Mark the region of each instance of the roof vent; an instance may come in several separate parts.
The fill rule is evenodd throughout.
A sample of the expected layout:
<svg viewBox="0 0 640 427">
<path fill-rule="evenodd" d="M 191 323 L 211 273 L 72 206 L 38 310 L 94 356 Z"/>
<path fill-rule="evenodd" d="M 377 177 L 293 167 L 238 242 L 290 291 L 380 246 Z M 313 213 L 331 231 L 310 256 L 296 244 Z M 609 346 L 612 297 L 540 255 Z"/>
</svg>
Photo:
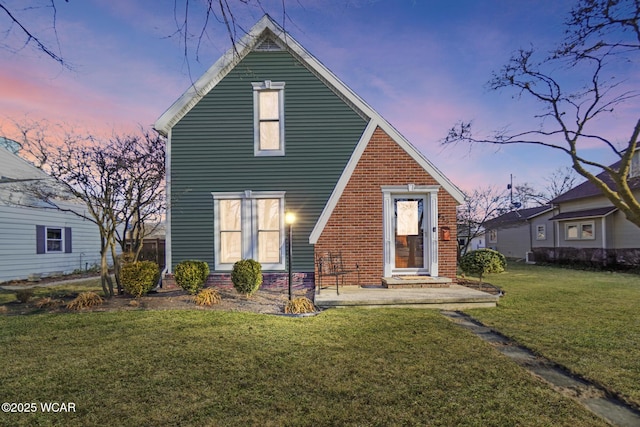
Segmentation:
<svg viewBox="0 0 640 427">
<path fill-rule="evenodd" d="M 276 42 L 275 40 L 270 37 L 265 38 L 262 42 L 258 44 L 254 50 L 257 51 L 280 51 L 283 49 Z"/>
</svg>

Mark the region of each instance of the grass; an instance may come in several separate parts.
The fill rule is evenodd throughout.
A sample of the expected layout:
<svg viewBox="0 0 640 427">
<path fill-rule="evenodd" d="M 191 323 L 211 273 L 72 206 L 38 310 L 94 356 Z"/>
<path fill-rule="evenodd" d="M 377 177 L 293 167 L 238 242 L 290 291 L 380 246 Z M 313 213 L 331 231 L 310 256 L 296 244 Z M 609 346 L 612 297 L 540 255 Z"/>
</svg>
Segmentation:
<svg viewBox="0 0 640 427">
<path fill-rule="evenodd" d="M 628 401 L 640 407 L 640 312 L 640 277 L 636 274 L 578 271 L 553 267 L 533 266 L 511 263 L 506 273 L 488 277 L 487 281 L 503 288 L 506 292 L 497 309 L 487 310 L 468 310 L 469 314 L 549 358 L 619 394 Z"/>
<path fill-rule="evenodd" d="M 3 402 L 74 402 L 78 412 L 54 414 L 2 414 L 0 425 L 120 425 L 231 425 L 252 426 L 314 425 L 563 426 L 602 426 L 607 425 L 573 401 L 561 396 L 483 342 L 434 311 L 405 309 L 355 310 L 330 310 L 316 317 L 296 318 L 232 312 L 164 311 L 105 312 L 16 316 L 0 316 L 0 388 Z"/>
</svg>

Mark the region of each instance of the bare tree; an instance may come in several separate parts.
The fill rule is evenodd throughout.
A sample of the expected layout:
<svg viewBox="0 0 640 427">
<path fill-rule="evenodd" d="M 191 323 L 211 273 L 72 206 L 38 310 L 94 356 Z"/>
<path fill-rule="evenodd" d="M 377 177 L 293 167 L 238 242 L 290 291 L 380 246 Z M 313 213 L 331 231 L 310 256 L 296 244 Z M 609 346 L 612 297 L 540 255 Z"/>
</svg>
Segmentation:
<svg viewBox="0 0 640 427">
<path fill-rule="evenodd" d="M 35 1 L 20 8 L 12 9 L 3 1 L 0 1 L 0 13 L 4 13 L 9 20 L 10 26 L 4 33 L 8 35 L 13 32 L 18 32 L 21 36 L 23 41 L 21 45 L 17 46 L 4 46 L 5 48 L 16 52 L 26 47 L 33 47 L 64 67 L 70 69 L 71 67 L 69 63 L 63 59 L 56 28 L 57 20 L 57 8 L 55 0 L 40 1 L 42 2 Z M 20 12 L 26 12 L 41 8 L 47 8 L 51 10 L 52 27 L 51 27 L 54 38 L 54 42 L 50 44 L 44 40 L 44 38 L 36 33 L 29 25 L 26 18 L 20 16 Z M 64 0 L 67 4 L 68 0 Z"/>
<path fill-rule="evenodd" d="M 37 202 L 30 207 L 59 210 L 72 213 L 94 223 L 97 227 L 100 236 L 101 280 L 104 293 L 108 296 L 114 296 L 114 286 L 109 272 L 108 253 L 117 269 L 116 242 L 126 246 L 126 237 L 122 234 L 127 225 L 131 224 L 138 229 L 137 239 L 144 239 L 145 228 L 139 223 L 152 217 L 159 217 L 162 213 L 164 197 L 164 142 L 162 138 L 145 132 L 140 136 L 115 137 L 107 141 L 68 132 L 58 139 L 53 138 L 48 132 L 45 124 L 34 122 L 16 126 L 20 129 L 21 155 L 47 173 L 56 181 L 56 185 L 42 185 L 36 182 L 26 189 Z M 64 203 L 72 198 L 83 201 L 80 208 Z"/>
<path fill-rule="evenodd" d="M 519 132 L 499 131 L 487 136 L 474 135 L 471 122 L 460 122 L 450 130 L 443 144 L 459 142 L 496 144 L 500 145 L 521 144 L 537 145 L 564 152 L 569 158 L 573 169 L 592 183 L 633 223 L 640 227 L 640 204 L 635 197 L 629 184 L 632 159 L 637 153 L 640 130 L 640 117 L 629 123 L 630 135 L 624 143 L 618 143 L 605 135 L 592 133 L 592 123 L 614 111 L 616 107 L 637 101 L 637 88 L 625 88 L 624 81 L 615 77 L 618 66 L 631 64 L 633 70 L 637 69 L 638 55 L 640 51 L 640 0 L 579 0 L 567 22 L 566 38 L 557 49 L 538 61 L 534 48 L 519 50 L 501 70 L 495 73 L 489 83 L 491 90 L 514 89 L 519 96 L 527 96 L 541 102 L 545 112 L 535 117 L 541 124 L 535 129 Z M 613 153 L 619 161 L 612 165 L 602 162 L 600 158 L 588 157 L 589 152 L 582 148 L 587 144 L 603 147 Z M 581 76 L 587 76 L 583 85 L 575 89 L 574 82 Z M 602 180 L 597 175 L 604 172 L 610 180 Z M 562 72 L 567 72 L 570 77 L 563 81 Z"/>
<path fill-rule="evenodd" d="M 472 240 L 483 233 L 482 225 L 487 221 L 500 215 L 510 210 L 509 201 L 509 195 L 506 191 L 494 186 L 475 189 L 466 195 L 464 204 L 458 206 L 457 215 L 457 221 L 459 229 L 458 237 L 465 242 L 458 246 L 458 256 L 464 253 L 468 250 Z"/>
<path fill-rule="evenodd" d="M 571 189 L 577 184 L 578 178 L 576 171 L 569 167 L 557 168 L 550 176 L 545 178 L 546 184 L 544 193 L 547 203 Z"/>
</svg>

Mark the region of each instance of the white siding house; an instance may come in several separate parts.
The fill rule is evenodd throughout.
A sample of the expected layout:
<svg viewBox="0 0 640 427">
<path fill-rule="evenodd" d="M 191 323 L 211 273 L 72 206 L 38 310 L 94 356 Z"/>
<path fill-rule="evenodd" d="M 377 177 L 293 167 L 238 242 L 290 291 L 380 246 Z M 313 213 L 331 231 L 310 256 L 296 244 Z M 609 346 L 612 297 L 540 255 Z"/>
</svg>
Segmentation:
<svg viewBox="0 0 640 427">
<path fill-rule="evenodd" d="M 18 279 L 25 279 L 32 275 L 38 274 L 43 277 L 56 274 L 67 274 L 99 263 L 100 238 L 97 225 L 73 213 L 38 207 L 36 201 L 25 194 L 24 189 L 28 186 L 52 181 L 52 178 L 26 161 L 4 148 L 0 146 L 0 282 Z M 83 203 L 65 202 L 65 206 L 82 213 L 84 209 Z"/>
</svg>

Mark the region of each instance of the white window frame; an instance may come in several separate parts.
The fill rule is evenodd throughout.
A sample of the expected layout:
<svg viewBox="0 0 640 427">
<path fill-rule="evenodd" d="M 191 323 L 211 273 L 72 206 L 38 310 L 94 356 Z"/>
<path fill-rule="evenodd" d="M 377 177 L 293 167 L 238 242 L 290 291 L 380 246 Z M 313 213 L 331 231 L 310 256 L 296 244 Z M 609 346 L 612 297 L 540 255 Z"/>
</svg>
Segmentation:
<svg viewBox="0 0 640 427">
<path fill-rule="evenodd" d="M 536 240 L 540 241 L 545 240 L 547 239 L 546 234 L 546 225 L 544 224 L 539 224 L 541 225 L 536 225 Z"/>
<path fill-rule="evenodd" d="M 565 223 L 565 240 L 569 241 L 584 240 L 595 240 L 596 236 L 595 221 L 583 221 L 581 222 L 569 222 Z M 578 235 L 577 237 L 569 237 L 569 227 L 577 227 Z M 591 226 L 592 230 L 591 237 L 584 237 L 584 226 Z"/>
<path fill-rule="evenodd" d="M 44 233 L 45 247 L 45 253 L 65 253 L 65 232 L 64 227 L 45 227 Z M 59 239 L 51 239 L 47 236 L 49 235 L 49 230 L 59 230 L 61 238 Z M 60 241 L 60 250 L 49 250 L 49 241 Z"/>
<path fill-rule="evenodd" d="M 497 243 L 498 239 L 498 236 L 497 229 L 490 229 L 488 233 L 488 242 L 491 243 Z"/>
<path fill-rule="evenodd" d="M 284 271 L 286 266 L 285 257 L 286 253 L 285 240 L 285 191 L 255 191 L 247 190 L 242 192 L 212 192 L 214 204 L 214 271 L 231 271 L 234 263 L 220 263 L 220 256 L 221 251 L 220 232 L 220 200 L 241 200 L 241 205 L 242 259 L 259 259 L 259 246 L 258 239 L 259 231 L 257 201 L 261 199 L 279 199 L 280 240 L 280 263 L 261 263 L 263 271 Z"/>
<path fill-rule="evenodd" d="M 254 118 L 254 156 L 285 156 L 285 128 L 284 105 L 284 94 L 285 82 L 274 82 L 267 80 L 263 82 L 252 82 L 253 90 Z M 272 149 L 268 150 L 260 148 L 260 124 L 259 97 L 261 91 L 278 91 L 278 106 L 279 116 L 278 120 L 279 126 L 279 149 Z"/>
</svg>

